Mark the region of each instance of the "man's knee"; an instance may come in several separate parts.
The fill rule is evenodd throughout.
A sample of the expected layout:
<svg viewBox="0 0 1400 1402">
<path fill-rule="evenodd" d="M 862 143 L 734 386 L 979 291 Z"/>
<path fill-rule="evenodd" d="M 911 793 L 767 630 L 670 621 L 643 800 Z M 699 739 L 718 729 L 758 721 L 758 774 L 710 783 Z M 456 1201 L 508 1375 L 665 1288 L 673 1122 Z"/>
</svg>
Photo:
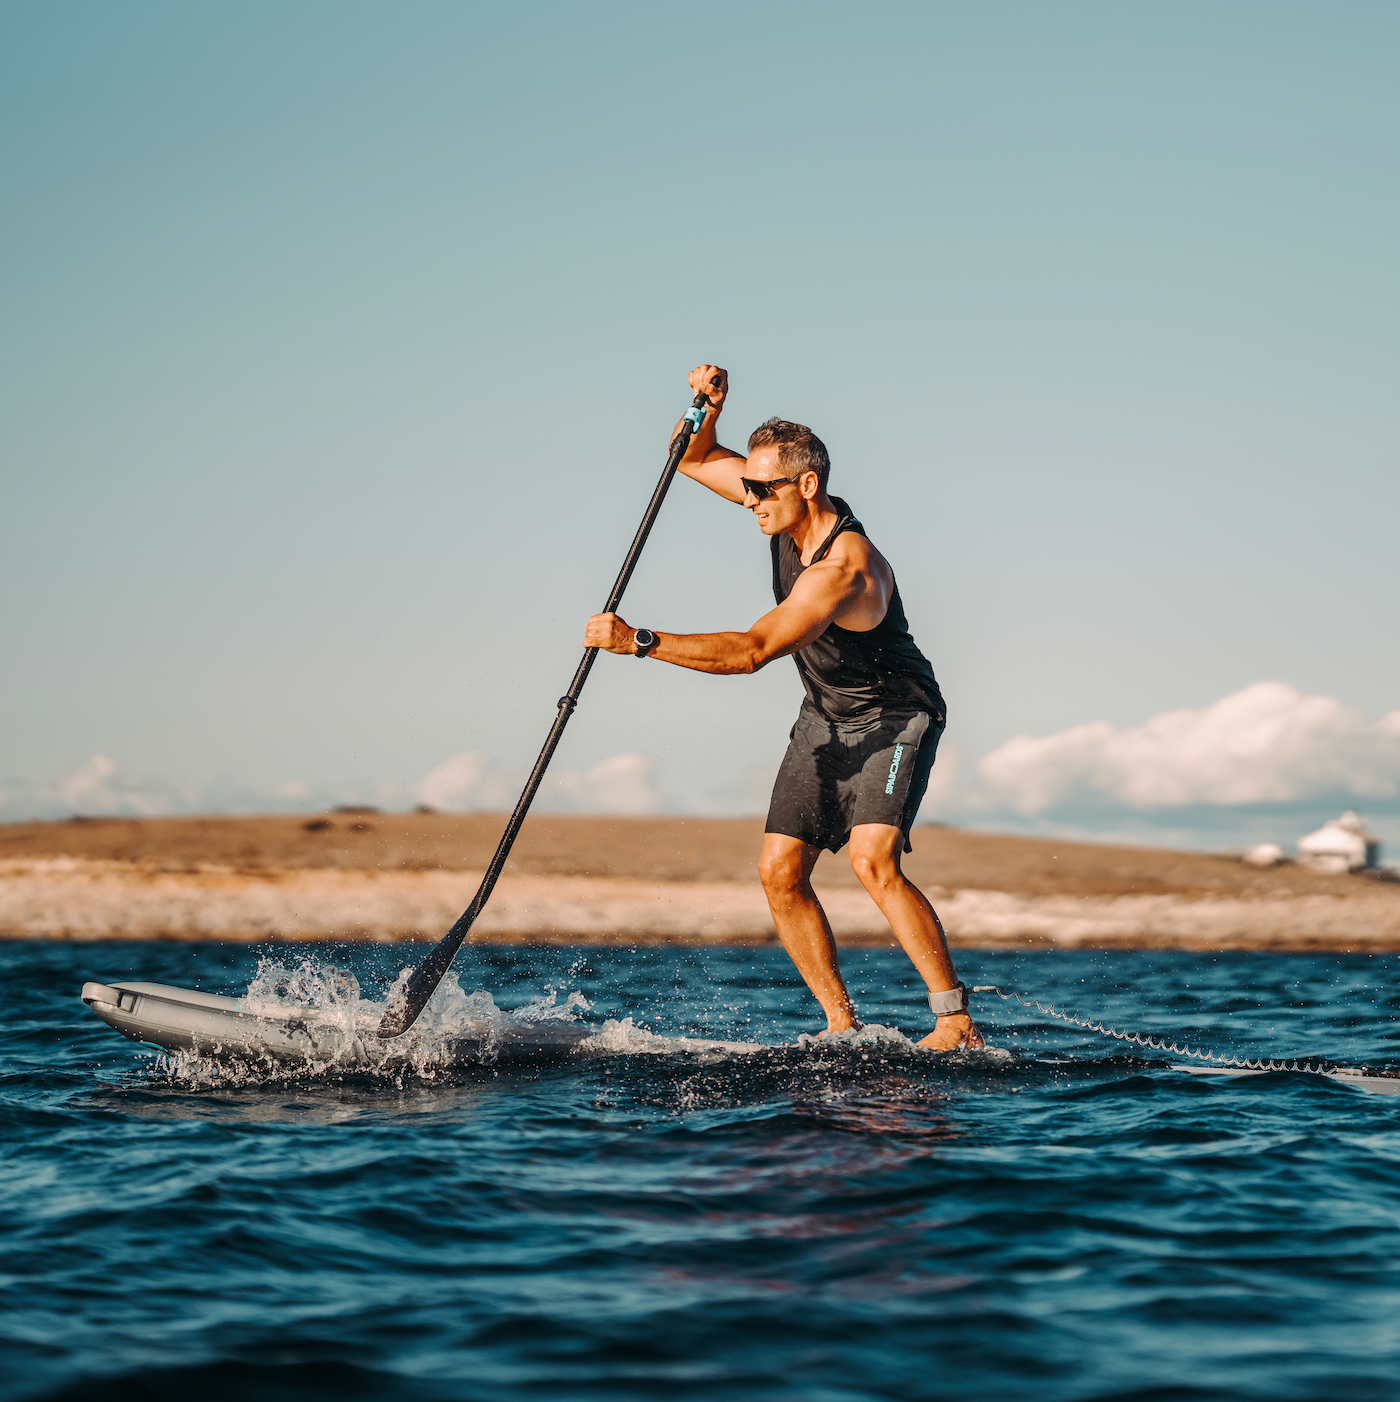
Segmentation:
<svg viewBox="0 0 1400 1402">
<path fill-rule="evenodd" d="M 897 855 L 884 844 L 867 844 L 852 842 L 849 857 L 854 872 L 865 888 L 871 891 L 886 889 L 899 883 L 903 880 Z"/>
<path fill-rule="evenodd" d="M 765 893 L 771 896 L 790 894 L 802 890 L 807 883 L 807 873 L 801 850 L 765 850 L 760 858 L 759 875 Z"/>
</svg>

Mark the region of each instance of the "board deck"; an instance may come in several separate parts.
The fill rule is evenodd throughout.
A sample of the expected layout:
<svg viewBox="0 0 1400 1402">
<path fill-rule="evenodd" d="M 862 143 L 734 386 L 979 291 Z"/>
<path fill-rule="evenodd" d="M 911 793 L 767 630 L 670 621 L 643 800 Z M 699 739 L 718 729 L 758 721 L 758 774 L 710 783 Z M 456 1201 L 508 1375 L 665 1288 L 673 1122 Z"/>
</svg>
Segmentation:
<svg viewBox="0 0 1400 1402">
<path fill-rule="evenodd" d="M 142 982 L 102 983 L 86 982 L 80 996 L 94 1014 L 125 1037 L 175 1054 L 184 1053 L 215 1059 L 278 1063 L 285 1066 L 334 1064 L 345 1069 L 379 1069 L 407 1059 L 410 1042 L 381 1041 L 371 1028 L 347 1028 L 344 1023 L 310 1009 L 279 1005 L 251 1008 L 236 999 L 175 987 Z M 432 1060 L 435 1065 L 538 1064 L 568 1056 L 594 1029 L 586 1024 L 558 1021 L 514 1025 L 508 1021 L 488 1034 L 452 1038 Z"/>
<path fill-rule="evenodd" d="M 1290 1074 L 1318 1076 L 1374 1093 L 1386 1095 L 1400 1095 L 1400 1076 L 1380 1076 L 1369 1074 L 1358 1068 L 1344 1068 L 1318 1072 L 1300 1071 L 1287 1071 L 1282 1074 Z M 1192 1065 L 1178 1063 L 1176 1068 L 1194 1075 L 1229 1077 L 1245 1077 L 1280 1073 L 1276 1070 Z"/>
</svg>

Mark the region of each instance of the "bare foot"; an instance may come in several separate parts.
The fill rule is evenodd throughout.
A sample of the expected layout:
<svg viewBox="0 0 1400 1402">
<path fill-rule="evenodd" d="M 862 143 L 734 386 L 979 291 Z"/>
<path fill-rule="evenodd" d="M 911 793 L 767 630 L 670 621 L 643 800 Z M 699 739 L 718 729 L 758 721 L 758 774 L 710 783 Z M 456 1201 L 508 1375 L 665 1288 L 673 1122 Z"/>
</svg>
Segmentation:
<svg viewBox="0 0 1400 1402">
<path fill-rule="evenodd" d="M 981 1048 L 985 1045 L 984 1039 L 968 1014 L 963 1012 L 939 1017 L 934 1031 L 916 1044 L 922 1048 L 941 1051 Z"/>
<path fill-rule="evenodd" d="M 852 1017 L 848 1015 L 844 1017 L 836 1017 L 828 1016 L 828 1026 L 816 1035 L 820 1038 L 834 1036 L 848 1031 L 857 1032 L 862 1031 L 862 1025 Z"/>
</svg>

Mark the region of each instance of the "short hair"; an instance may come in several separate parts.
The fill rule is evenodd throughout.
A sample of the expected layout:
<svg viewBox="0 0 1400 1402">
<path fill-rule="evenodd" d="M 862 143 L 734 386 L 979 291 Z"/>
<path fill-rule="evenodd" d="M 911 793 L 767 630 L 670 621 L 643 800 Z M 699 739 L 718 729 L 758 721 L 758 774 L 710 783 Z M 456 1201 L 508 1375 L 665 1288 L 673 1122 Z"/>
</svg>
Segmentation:
<svg viewBox="0 0 1400 1402">
<path fill-rule="evenodd" d="M 825 492 L 830 471 L 830 460 L 825 444 L 807 427 L 775 416 L 766 421 L 751 433 L 747 444 L 750 453 L 757 448 L 777 445 L 779 452 L 779 463 L 789 476 L 796 477 L 807 471 L 814 471 L 818 476 L 820 491 Z"/>
</svg>

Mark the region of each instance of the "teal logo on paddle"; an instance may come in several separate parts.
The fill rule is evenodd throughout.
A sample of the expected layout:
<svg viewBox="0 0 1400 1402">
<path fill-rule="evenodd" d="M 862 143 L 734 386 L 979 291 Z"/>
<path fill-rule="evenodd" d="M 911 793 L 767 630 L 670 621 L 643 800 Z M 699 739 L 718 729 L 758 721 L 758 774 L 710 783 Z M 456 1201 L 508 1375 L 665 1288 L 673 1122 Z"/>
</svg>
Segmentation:
<svg viewBox="0 0 1400 1402">
<path fill-rule="evenodd" d="M 892 794 L 898 770 L 904 747 L 902 743 L 897 743 L 894 752 L 892 763 L 890 767 L 888 778 L 885 790 L 886 794 Z"/>
</svg>

